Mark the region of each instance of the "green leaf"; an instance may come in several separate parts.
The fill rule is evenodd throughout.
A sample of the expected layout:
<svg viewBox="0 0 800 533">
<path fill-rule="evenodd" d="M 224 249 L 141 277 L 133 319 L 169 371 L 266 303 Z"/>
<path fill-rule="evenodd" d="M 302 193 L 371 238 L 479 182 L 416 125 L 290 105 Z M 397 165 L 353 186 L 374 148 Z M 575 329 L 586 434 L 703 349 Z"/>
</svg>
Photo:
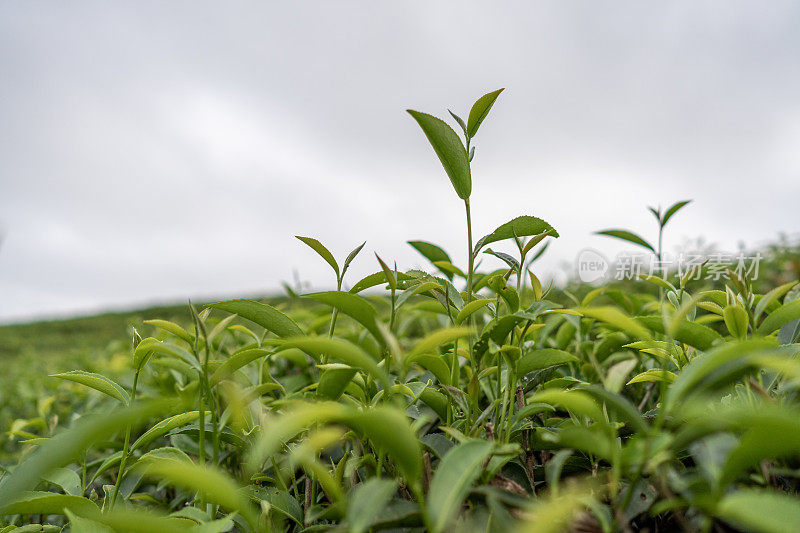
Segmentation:
<svg viewBox="0 0 800 533">
<path fill-rule="evenodd" d="M 289 339 L 280 343 L 283 348 L 298 348 L 318 358 L 323 355 L 363 370 L 377 379 L 387 388 L 391 386 L 389 379 L 384 370 L 378 366 L 375 360 L 360 347 L 348 341 L 336 338 L 320 337 L 304 337 Z"/>
<path fill-rule="evenodd" d="M 325 246 L 316 239 L 310 237 L 296 236 L 295 237 L 307 245 L 320 255 L 334 270 L 338 279 L 340 271 L 339 266 L 332 254 Z"/>
<path fill-rule="evenodd" d="M 54 470 L 45 476 L 43 477 L 46 481 L 55 485 L 62 489 L 66 493 L 70 495 L 79 496 L 83 495 L 82 481 L 76 472 L 68 468 L 61 467 Z"/>
<path fill-rule="evenodd" d="M 193 338 L 183 327 L 170 321 L 158 319 L 152 319 L 150 320 L 144 320 L 143 323 L 159 328 L 172 334 L 190 344 L 193 343 Z"/>
<path fill-rule="evenodd" d="M 422 129 L 440 160 L 458 196 L 463 199 L 468 199 L 471 193 L 471 176 L 468 155 L 464 146 L 453 129 L 443 121 L 429 114 L 408 110 L 409 114 L 415 119 Z"/>
<path fill-rule="evenodd" d="M 708 327 L 693 321 L 683 320 L 678 325 L 673 334 L 674 338 L 679 341 L 694 347 L 700 350 L 709 350 L 721 337 L 717 332 Z M 661 316 L 642 316 L 635 319 L 651 330 L 663 334 L 665 330 L 663 320 Z"/>
<path fill-rule="evenodd" d="M 729 305 L 724 308 L 723 313 L 724 321 L 729 332 L 735 338 L 743 339 L 747 335 L 748 323 L 748 318 L 747 311 L 739 305 Z"/>
<path fill-rule="evenodd" d="M 629 231 L 617 229 L 612 229 L 596 232 L 596 234 L 609 236 L 630 242 L 648 249 L 655 253 L 654 247 L 641 237 Z"/>
<path fill-rule="evenodd" d="M 87 499 L 79 496 L 58 494 L 47 492 L 24 492 L 19 497 L 5 503 L 0 508 L 0 515 L 31 514 L 40 514 L 45 515 L 56 514 L 61 515 L 65 514 L 65 510 L 74 511 L 96 511 L 97 507 L 94 503 Z"/>
<path fill-rule="evenodd" d="M 418 342 L 407 354 L 407 358 L 412 358 L 417 355 L 428 353 L 437 353 L 437 349 L 440 345 L 452 342 L 460 338 L 468 336 L 473 330 L 467 327 L 451 327 L 437 330 L 431 333 Z"/>
<path fill-rule="evenodd" d="M 739 490 L 723 497 L 716 508 L 716 516 L 744 530 L 766 533 L 786 533 L 800 531 L 800 500 L 793 496 L 786 494 L 758 488 L 748 488 Z"/>
<path fill-rule="evenodd" d="M 208 306 L 210 307 L 222 310 L 231 313 L 236 314 L 261 326 L 270 331 L 279 337 L 291 337 L 303 335 L 303 332 L 297 324 L 288 316 L 269 305 L 251 300 L 243 299 L 238 299 L 216 303 Z"/>
<path fill-rule="evenodd" d="M 777 330 L 782 326 L 796 319 L 800 318 L 800 298 L 783 305 L 767 315 L 767 316 L 757 329 L 757 334 L 766 336 Z"/>
<path fill-rule="evenodd" d="M 146 461 L 144 466 L 146 475 L 188 489 L 196 491 L 203 496 L 205 500 L 218 504 L 228 509 L 240 513 L 254 527 L 257 523 L 257 515 L 254 508 L 250 503 L 243 489 L 226 473 L 212 466 L 203 466 L 188 462 L 161 458 L 153 458 Z"/>
<path fill-rule="evenodd" d="M 148 444 L 176 428 L 189 424 L 199 417 L 199 411 L 192 411 L 178 414 L 163 420 L 154 425 L 143 434 L 131 445 L 130 450 L 132 451 Z"/>
<path fill-rule="evenodd" d="M 758 321 L 762 313 L 774 302 L 780 298 L 795 286 L 799 282 L 793 281 L 775 288 L 771 290 L 759 299 L 754 310 L 753 317 L 755 321 Z"/>
<path fill-rule="evenodd" d="M 276 511 L 282 515 L 292 520 L 299 525 L 303 525 L 303 511 L 298 502 L 287 492 L 270 487 L 265 489 L 264 493 L 259 495 Z"/>
<path fill-rule="evenodd" d="M 209 380 L 209 385 L 213 387 L 230 376 L 239 369 L 252 362 L 260 358 L 266 358 L 273 352 L 259 348 L 252 348 L 237 352 L 221 364 L 216 370 Z"/>
<path fill-rule="evenodd" d="M 158 413 L 174 408 L 177 402 L 172 399 L 164 399 L 123 408 L 101 415 L 84 415 L 71 429 L 46 440 L 37 450 L 25 458 L 14 470 L 11 474 L 5 476 L 0 484 L 0 502 L 9 502 L 14 500 L 24 492 L 33 488 L 45 477 L 56 468 L 64 466 L 78 458 L 85 449 L 99 442 L 103 442 L 119 431 L 139 423 Z"/>
<path fill-rule="evenodd" d="M 755 357 L 767 354 L 774 353 L 774 345 L 764 340 L 755 339 L 729 343 L 716 348 L 694 358 L 684 367 L 670 387 L 665 407 L 668 409 L 681 403 L 690 394 L 703 392 L 706 388 L 719 386 L 738 378 L 740 370 L 755 362 Z"/>
<path fill-rule="evenodd" d="M 672 372 L 660 369 L 650 369 L 635 376 L 627 382 L 627 385 L 644 382 L 663 382 L 672 383 L 677 376 Z"/>
<path fill-rule="evenodd" d="M 321 373 L 316 391 L 318 397 L 330 400 L 336 400 L 341 396 L 356 374 L 357 369 L 344 365 L 336 367 L 329 366 Z"/>
<path fill-rule="evenodd" d="M 517 363 L 517 375 L 522 376 L 530 372 L 568 363 L 578 362 L 579 359 L 566 351 L 548 348 L 527 352 L 521 357 Z"/>
<path fill-rule="evenodd" d="M 393 480 L 377 478 L 373 478 L 356 486 L 350 498 L 346 515 L 346 519 L 349 525 L 348 531 L 352 533 L 363 533 L 369 530 L 373 523 L 378 518 L 396 490 L 398 484 Z"/>
<path fill-rule="evenodd" d="M 428 516 L 428 529 L 434 533 L 440 533 L 446 529 L 460 507 L 471 487 L 481 474 L 485 460 L 491 455 L 492 443 L 484 440 L 471 440 L 457 446 L 447 453 L 437 469 L 430 487 L 427 504 Z"/>
<path fill-rule="evenodd" d="M 593 318 L 600 321 L 608 324 L 615 328 L 620 330 L 633 338 L 640 339 L 649 339 L 650 335 L 646 328 L 641 325 L 637 320 L 627 315 L 617 308 L 609 306 L 604 306 L 600 307 L 590 307 L 578 309 L 580 313 L 587 317 Z"/>
<path fill-rule="evenodd" d="M 174 358 L 184 363 L 197 370 L 200 370 L 200 365 L 196 357 L 191 353 L 185 349 L 177 345 L 156 339 L 152 337 L 147 337 L 138 344 L 134 351 L 133 359 L 135 368 L 141 368 L 153 354 L 159 354 Z"/>
<path fill-rule="evenodd" d="M 104 376 L 99 374 L 77 370 L 69 372 L 56 374 L 49 376 L 78 383 L 103 393 L 111 397 L 116 399 L 126 405 L 130 402 L 130 396 L 124 388 L 112 380 Z"/>
<path fill-rule="evenodd" d="M 486 94 L 479 98 L 473 105 L 469 114 L 466 130 L 470 138 L 473 138 L 476 134 L 481 124 L 488 114 L 497 98 L 504 89 L 502 88 Z"/>
<path fill-rule="evenodd" d="M 380 271 L 369 275 L 358 281 L 348 292 L 355 294 L 372 287 L 379 285 L 386 284 L 386 279 L 385 274 L 382 270 Z M 401 272 L 395 272 L 398 282 L 408 281 L 414 279 L 413 277 Z"/>
<path fill-rule="evenodd" d="M 681 201 L 674 204 L 666 210 L 662 220 L 660 222 L 661 228 L 665 227 L 670 218 L 682 208 L 691 202 L 691 200 L 686 201 Z"/>
<path fill-rule="evenodd" d="M 377 325 L 377 312 L 373 306 L 365 299 L 355 294 L 342 291 L 330 291 L 309 294 L 304 296 L 333 307 L 352 318 L 365 327 L 373 336 L 378 342 L 383 343 L 383 337 Z"/>
<path fill-rule="evenodd" d="M 474 253 L 477 254 L 486 245 L 498 241 L 520 237 L 536 235 L 547 232 L 556 239 L 559 235 L 552 226 L 543 220 L 533 216 L 520 216 L 498 227 L 491 233 L 483 237 L 476 243 Z"/>
<path fill-rule="evenodd" d="M 440 247 L 432 243 L 421 241 L 408 241 L 409 246 L 410 245 L 433 264 L 440 261 L 445 261 L 449 263 L 452 263 L 450 256 Z M 445 275 L 452 280 L 452 273 L 445 271 Z"/>
<path fill-rule="evenodd" d="M 352 251 L 348 255 L 345 260 L 342 269 L 342 277 L 344 273 L 348 268 L 350 264 L 360 252 L 366 244 L 366 240 L 360 245 L 358 246 Z"/>
<path fill-rule="evenodd" d="M 450 368 L 441 356 L 437 355 L 423 354 L 418 354 L 410 357 L 406 359 L 406 364 L 416 364 L 429 371 L 436 377 L 438 381 L 447 385 L 452 385 Z"/>
<path fill-rule="evenodd" d="M 464 322 L 467 318 L 480 309 L 487 305 L 493 303 L 494 299 L 476 299 L 467 303 L 459 312 L 457 316 L 455 322 L 457 326 Z"/>
</svg>

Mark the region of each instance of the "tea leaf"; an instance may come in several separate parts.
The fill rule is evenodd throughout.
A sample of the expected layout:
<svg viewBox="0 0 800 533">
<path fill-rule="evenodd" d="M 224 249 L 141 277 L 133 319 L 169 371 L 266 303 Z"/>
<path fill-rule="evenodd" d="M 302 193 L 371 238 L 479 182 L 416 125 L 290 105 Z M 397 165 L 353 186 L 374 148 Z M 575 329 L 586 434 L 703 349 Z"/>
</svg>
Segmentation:
<svg viewBox="0 0 800 533">
<path fill-rule="evenodd" d="M 677 202 L 667 209 L 661 221 L 661 227 L 663 228 L 671 218 L 675 214 L 681 209 L 692 201 L 690 200 L 684 201 Z"/>
<path fill-rule="evenodd" d="M 445 455 L 435 473 L 428 496 L 427 507 L 429 520 L 428 527 L 433 533 L 440 533 L 446 529 L 464 500 L 471 486 L 482 473 L 484 461 L 491 455 L 492 443 L 484 440 L 471 440 L 455 447 Z"/>
<path fill-rule="evenodd" d="M 415 119 L 422 129 L 440 160 L 458 196 L 463 199 L 468 199 L 471 193 L 471 175 L 467 152 L 457 135 L 445 122 L 429 114 L 408 110 L 409 114 Z"/>
<path fill-rule="evenodd" d="M 109 378 L 98 374 L 77 370 L 68 372 L 50 375 L 53 377 L 81 384 L 105 394 L 116 399 L 126 405 L 130 403 L 130 396 L 124 388 Z"/>
<path fill-rule="evenodd" d="M 392 480 L 377 478 L 373 478 L 357 486 L 353 492 L 349 503 L 346 516 L 350 533 L 363 533 L 369 530 L 373 523 L 380 515 L 397 488 L 397 483 Z"/>
<path fill-rule="evenodd" d="M 486 245 L 498 241 L 520 237 L 536 235 L 547 232 L 554 237 L 560 236 L 548 223 L 534 216 L 520 216 L 498 227 L 491 233 L 479 239 L 474 248 L 476 254 Z"/>
<path fill-rule="evenodd" d="M 613 229 L 596 232 L 596 234 L 609 236 L 636 244 L 650 250 L 655 253 L 653 246 L 641 237 L 627 230 Z"/>
<path fill-rule="evenodd" d="M 316 239 L 310 237 L 294 236 L 299 240 L 306 244 L 321 256 L 334 270 L 338 280 L 340 273 L 339 266 L 332 254 L 325 246 Z"/>
<path fill-rule="evenodd" d="M 334 307 L 355 320 L 366 328 L 373 336 L 377 340 L 382 343 L 383 338 L 376 321 L 377 317 L 377 313 L 374 307 L 365 299 L 355 294 L 341 291 L 331 291 L 308 294 L 303 297 L 312 299 Z"/>
<path fill-rule="evenodd" d="M 208 305 L 210 307 L 238 315 L 259 325 L 270 331 L 279 337 L 291 337 L 303 335 L 303 332 L 300 328 L 293 320 L 283 313 L 271 306 L 251 300 L 243 299 L 225 301 Z"/>
<path fill-rule="evenodd" d="M 494 103 L 504 88 L 502 88 L 486 94 L 479 98 L 473 105 L 469 114 L 466 130 L 470 138 L 474 137 L 483 121 L 486 117 L 491 109 Z"/>
</svg>

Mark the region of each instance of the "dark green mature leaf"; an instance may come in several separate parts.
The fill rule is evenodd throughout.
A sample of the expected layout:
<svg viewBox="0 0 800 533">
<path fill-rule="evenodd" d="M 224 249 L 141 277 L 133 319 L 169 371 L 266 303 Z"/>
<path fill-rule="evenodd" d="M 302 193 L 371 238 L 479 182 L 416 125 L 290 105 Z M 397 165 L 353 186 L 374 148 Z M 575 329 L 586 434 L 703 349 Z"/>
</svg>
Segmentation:
<svg viewBox="0 0 800 533">
<path fill-rule="evenodd" d="M 447 453 L 441 462 L 435 474 L 429 491 L 427 505 L 429 522 L 428 527 L 430 531 L 437 533 L 444 532 L 464 500 L 471 486 L 481 473 L 484 461 L 490 456 L 492 449 L 492 443 L 484 440 L 472 440 L 457 446 Z"/>
<path fill-rule="evenodd" d="M 439 261 L 445 261 L 452 262 L 450 256 L 440 247 L 432 243 L 424 241 L 408 241 L 409 246 L 410 245 L 432 263 Z"/>
<path fill-rule="evenodd" d="M 355 294 L 342 291 L 331 291 L 308 294 L 304 296 L 334 307 L 355 320 L 366 328 L 378 342 L 383 343 L 383 337 L 377 325 L 377 312 L 373 306 L 365 299 Z"/>
<path fill-rule="evenodd" d="M 689 204 L 692 200 L 683 201 L 677 202 L 667 209 L 663 217 L 660 222 L 662 228 L 664 227 L 673 215 L 677 213 L 680 209 Z"/>
<path fill-rule="evenodd" d="M 339 266 L 332 254 L 325 246 L 316 239 L 310 237 L 296 236 L 297 240 L 298 239 L 307 245 L 320 255 L 334 270 L 338 279 L 340 273 Z"/>
<path fill-rule="evenodd" d="M 525 216 L 517 217 L 495 229 L 493 232 L 479 239 L 475 246 L 476 255 L 485 245 L 502 240 L 534 235 L 538 235 L 545 232 L 549 232 L 552 237 L 557 238 L 559 235 L 555 229 L 549 224 L 543 220 L 533 216 Z"/>
<path fill-rule="evenodd" d="M 473 105 L 469 114 L 466 130 L 470 138 L 475 136 L 481 124 L 488 114 L 496 100 L 504 88 L 502 88 L 486 94 L 479 98 Z"/>
<path fill-rule="evenodd" d="M 256 301 L 244 299 L 236 299 L 208 305 L 210 307 L 238 315 L 259 325 L 270 331 L 280 337 L 291 337 L 303 335 L 301 328 L 288 316 L 269 305 L 261 303 Z"/>
<path fill-rule="evenodd" d="M 627 241 L 638 245 L 648 249 L 655 253 L 655 250 L 653 246 L 641 237 L 627 230 L 613 229 L 596 232 L 596 234 L 608 236 Z"/>
<path fill-rule="evenodd" d="M 362 533 L 369 530 L 376 518 L 380 516 L 384 508 L 391 498 L 397 488 L 397 483 L 393 480 L 378 478 L 373 478 L 357 486 L 350 497 L 346 517 L 349 526 L 348 530 L 352 533 Z"/>
<path fill-rule="evenodd" d="M 453 129 L 443 121 L 429 114 L 408 110 L 409 114 L 415 119 L 422 129 L 440 160 L 458 196 L 463 199 L 468 199 L 471 193 L 472 183 L 468 155 L 464 146 Z"/>
</svg>

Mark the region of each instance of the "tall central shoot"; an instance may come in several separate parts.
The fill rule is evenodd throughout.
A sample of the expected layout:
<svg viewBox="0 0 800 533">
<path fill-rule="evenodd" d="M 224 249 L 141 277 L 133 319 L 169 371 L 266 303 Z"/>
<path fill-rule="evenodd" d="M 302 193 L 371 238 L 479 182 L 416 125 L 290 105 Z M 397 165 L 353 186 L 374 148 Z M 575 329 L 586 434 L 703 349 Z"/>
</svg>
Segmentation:
<svg viewBox="0 0 800 533">
<path fill-rule="evenodd" d="M 464 201 L 467 226 L 468 252 L 468 271 L 467 275 L 466 300 L 473 300 L 473 279 L 476 251 L 473 246 L 471 212 L 469 199 L 471 194 L 472 184 L 470 164 L 475 154 L 475 149 L 471 142 L 495 101 L 503 89 L 501 89 L 488 93 L 477 100 L 470 110 L 467 123 L 457 115 L 450 112 L 463 131 L 465 142 L 463 143 L 453 129 L 441 119 L 428 114 L 412 110 L 407 110 L 419 124 L 440 160 L 457 194 Z"/>
</svg>

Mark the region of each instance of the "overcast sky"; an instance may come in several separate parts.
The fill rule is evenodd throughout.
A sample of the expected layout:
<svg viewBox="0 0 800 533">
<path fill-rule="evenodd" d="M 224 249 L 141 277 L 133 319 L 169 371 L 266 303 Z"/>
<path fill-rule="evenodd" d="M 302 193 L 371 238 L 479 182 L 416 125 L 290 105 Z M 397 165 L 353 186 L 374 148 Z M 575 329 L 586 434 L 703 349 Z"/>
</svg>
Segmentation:
<svg viewBox="0 0 800 533">
<path fill-rule="evenodd" d="M 442 116 L 448 107 L 465 115 L 476 97 L 499 87 L 507 87 L 479 133 L 473 169 L 473 220 L 478 236 L 516 215 L 532 214 L 548 220 L 562 234 L 539 264 L 540 275 L 564 272 L 584 246 L 612 254 L 624 248 L 591 232 L 609 227 L 631 227 L 652 238 L 655 229 L 645 206 L 695 199 L 668 227 L 667 248 L 700 235 L 728 250 L 765 243 L 782 232 L 796 233 L 800 216 L 800 6 L 795 2 L 469 2 L 43 2 L 10 0 L 0 3 L 0 220 L 0 320 L 16 320 L 203 297 L 261 293 L 277 290 L 294 272 L 320 290 L 332 286 L 331 271 L 293 235 L 317 236 L 340 258 L 364 239 L 368 244 L 348 275 L 351 282 L 378 269 L 373 250 L 404 269 L 425 264 L 404 241 L 423 238 L 443 245 L 463 267 L 466 250 L 462 205 L 416 123 L 403 111 L 410 107 Z"/>
</svg>

